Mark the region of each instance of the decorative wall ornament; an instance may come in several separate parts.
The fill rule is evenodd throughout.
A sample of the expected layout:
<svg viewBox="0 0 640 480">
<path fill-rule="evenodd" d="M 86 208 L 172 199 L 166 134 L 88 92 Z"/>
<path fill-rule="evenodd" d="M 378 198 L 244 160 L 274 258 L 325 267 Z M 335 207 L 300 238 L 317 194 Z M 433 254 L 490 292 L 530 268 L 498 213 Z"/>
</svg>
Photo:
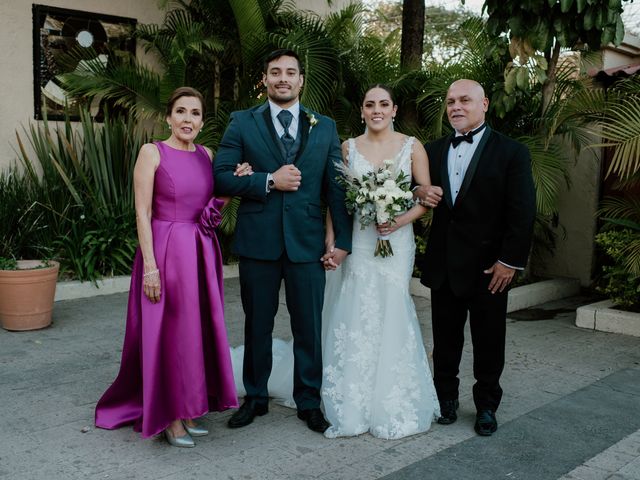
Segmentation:
<svg viewBox="0 0 640 480">
<path fill-rule="evenodd" d="M 70 72 L 82 67 L 81 62 L 96 60 L 106 64 L 110 57 L 128 54 L 135 55 L 135 41 L 134 34 L 137 19 L 60 8 L 34 4 L 32 8 L 33 18 L 34 100 L 34 118 L 43 119 L 45 111 L 47 118 L 54 120 L 63 119 L 65 105 L 68 105 L 72 119 L 77 119 L 78 106 L 67 94 L 56 77 L 61 74 Z M 92 114 L 98 114 L 96 105 Z"/>
</svg>

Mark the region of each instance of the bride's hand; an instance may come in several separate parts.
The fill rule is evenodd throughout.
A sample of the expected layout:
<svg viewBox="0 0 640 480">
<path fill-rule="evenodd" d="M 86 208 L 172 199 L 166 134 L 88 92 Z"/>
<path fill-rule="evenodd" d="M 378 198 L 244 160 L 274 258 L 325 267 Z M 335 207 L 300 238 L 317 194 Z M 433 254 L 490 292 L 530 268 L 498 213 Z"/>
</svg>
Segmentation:
<svg viewBox="0 0 640 480">
<path fill-rule="evenodd" d="M 379 235 L 385 236 L 389 235 L 399 229 L 403 224 L 401 223 L 402 215 L 396 217 L 395 221 L 391 222 L 387 222 L 382 224 L 375 224 Z"/>
<path fill-rule="evenodd" d="M 335 239 L 333 235 L 326 234 L 325 239 L 325 253 L 329 252 L 333 250 L 335 246 Z"/>
</svg>

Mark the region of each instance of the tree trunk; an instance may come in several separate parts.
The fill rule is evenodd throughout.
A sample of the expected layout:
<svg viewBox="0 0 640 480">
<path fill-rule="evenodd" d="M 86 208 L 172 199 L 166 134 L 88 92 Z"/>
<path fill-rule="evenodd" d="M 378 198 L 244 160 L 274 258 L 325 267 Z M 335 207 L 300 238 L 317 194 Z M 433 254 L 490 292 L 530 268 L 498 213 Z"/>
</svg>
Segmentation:
<svg viewBox="0 0 640 480">
<path fill-rule="evenodd" d="M 403 0 L 402 21 L 401 54 L 400 56 L 401 68 L 403 72 L 420 69 L 422 65 L 422 58 L 424 43 L 425 13 L 425 0 Z M 402 129 L 406 133 L 411 134 L 418 126 L 418 116 L 415 98 L 405 98 L 403 104 L 398 113 Z"/>
<path fill-rule="evenodd" d="M 552 51 L 547 59 L 548 62 L 547 77 L 542 87 L 542 114 L 544 115 L 552 99 L 556 81 L 557 66 L 560 50 L 560 45 L 557 40 Z"/>
<path fill-rule="evenodd" d="M 420 68 L 422 60 L 425 22 L 425 0 L 403 0 L 401 51 L 401 66 L 403 71 Z"/>
</svg>

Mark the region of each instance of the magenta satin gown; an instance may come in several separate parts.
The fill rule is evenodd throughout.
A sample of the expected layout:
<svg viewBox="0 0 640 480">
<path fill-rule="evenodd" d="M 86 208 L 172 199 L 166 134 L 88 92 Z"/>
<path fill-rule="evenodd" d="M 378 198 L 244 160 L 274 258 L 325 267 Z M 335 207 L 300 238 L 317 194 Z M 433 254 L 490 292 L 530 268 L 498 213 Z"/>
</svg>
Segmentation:
<svg viewBox="0 0 640 480">
<path fill-rule="evenodd" d="M 145 438 L 161 433 L 173 420 L 199 417 L 210 411 L 221 411 L 238 405 L 224 320 L 221 252 L 214 230 L 220 222 L 219 208 L 222 202 L 213 198 L 213 180 L 210 160 L 204 148 L 197 144 L 195 152 L 176 150 L 159 141 L 160 163 L 155 173 L 152 222 L 154 252 L 161 278 L 161 298 L 159 303 L 152 304 L 142 292 L 143 262 L 140 250 L 136 253 L 132 273 L 121 367 L 117 378 L 98 402 L 95 416 L 96 426 L 110 430 L 129 424 Z"/>
</svg>

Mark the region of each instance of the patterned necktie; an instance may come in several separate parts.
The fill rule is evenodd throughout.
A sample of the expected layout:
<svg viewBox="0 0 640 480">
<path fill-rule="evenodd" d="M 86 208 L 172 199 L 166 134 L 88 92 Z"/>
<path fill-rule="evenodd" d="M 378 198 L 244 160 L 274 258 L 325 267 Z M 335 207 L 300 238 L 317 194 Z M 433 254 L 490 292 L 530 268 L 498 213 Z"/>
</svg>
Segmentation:
<svg viewBox="0 0 640 480">
<path fill-rule="evenodd" d="M 284 128 L 284 134 L 280 138 L 286 151 L 288 152 L 295 141 L 295 140 L 290 133 L 289 130 L 293 117 L 292 113 L 287 110 L 282 110 L 278 113 L 277 117 L 279 121 Z"/>
<path fill-rule="evenodd" d="M 461 135 L 455 136 L 451 139 L 451 144 L 454 149 L 461 143 L 465 141 L 469 143 L 473 143 L 473 136 L 477 133 L 481 131 L 485 128 L 485 123 L 475 130 L 470 131 L 465 134 Z"/>
</svg>

